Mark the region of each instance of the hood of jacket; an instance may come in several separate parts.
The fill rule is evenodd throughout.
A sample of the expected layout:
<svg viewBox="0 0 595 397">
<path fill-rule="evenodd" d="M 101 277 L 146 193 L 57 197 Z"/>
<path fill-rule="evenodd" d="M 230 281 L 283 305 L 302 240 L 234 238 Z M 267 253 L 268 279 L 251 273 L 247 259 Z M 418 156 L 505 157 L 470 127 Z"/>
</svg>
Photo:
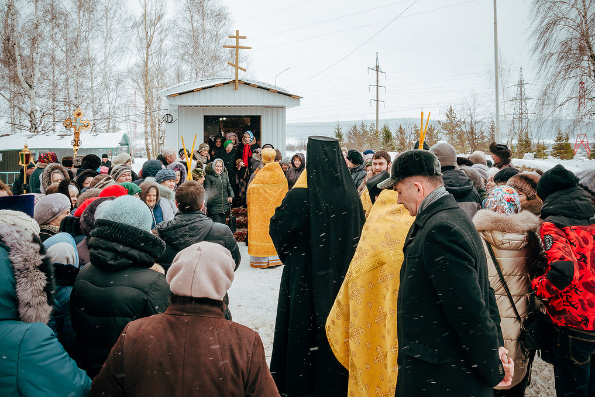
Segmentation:
<svg viewBox="0 0 595 397">
<path fill-rule="evenodd" d="M 556 192 L 547 197 L 541 209 L 541 218 L 545 219 L 551 216 L 555 216 L 580 220 L 590 220 L 595 214 L 595 210 L 592 202 L 588 194 L 581 188 L 577 186 Z"/>
<path fill-rule="evenodd" d="M 157 226 L 157 230 L 161 238 L 166 241 L 175 248 L 179 250 L 183 249 L 191 245 L 195 242 L 205 240 L 213 227 L 214 222 L 201 211 L 193 211 L 191 212 L 178 212 L 173 220 L 161 224 Z"/>
<path fill-rule="evenodd" d="M 45 168 L 42 174 L 41 183 L 42 181 L 42 185 L 44 192 L 51 184 L 51 176 L 55 170 L 59 170 L 63 175 L 65 180 L 70 178 L 68 171 L 61 164 L 55 163 L 49 163 Z"/>
<path fill-rule="evenodd" d="M 53 282 L 51 264 L 38 237 L 31 234 L 12 225 L 0 224 L 0 320 L 17 320 L 29 323 L 40 322 L 47 324 L 53 309 Z"/>
<path fill-rule="evenodd" d="M 447 191 L 455 197 L 455 199 L 460 199 L 468 195 L 472 192 L 474 187 L 473 182 L 463 171 L 454 169 L 450 169 L 442 172 L 443 176 L 444 184 Z"/>
<path fill-rule="evenodd" d="M 90 254 L 91 264 L 105 271 L 112 272 L 120 271 L 130 267 L 144 267 L 148 268 L 154 265 L 155 259 L 161 256 L 165 250 L 165 243 L 158 237 L 149 232 L 127 225 L 104 219 L 100 219 L 96 221 L 95 228 L 92 232 L 88 244 Z"/>
<path fill-rule="evenodd" d="M 147 177 L 143 182 L 143 183 L 149 181 L 155 183 L 159 189 L 159 198 L 163 198 L 169 201 L 174 201 L 175 199 L 175 191 L 163 185 L 159 184 L 157 184 L 154 177 Z M 147 184 L 147 192 L 148 190 L 149 186 Z M 141 192 L 142 194 L 142 190 L 141 188 Z M 146 196 L 146 191 L 145 194 Z"/>
<path fill-rule="evenodd" d="M 187 176 L 187 172 L 186 168 L 182 163 L 178 161 L 173 162 L 166 167 L 174 171 L 179 171 L 180 173 L 180 180 L 177 186 L 181 185 L 182 183 L 186 181 Z"/>
<path fill-rule="evenodd" d="M 295 169 L 296 171 L 300 171 L 305 168 L 305 156 L 304 154 L 300 152 L 301 153 L 296 153 L 291 159 L 291 165 L 290 163 L 291 168 Z M 296 168 L 293 165 L 293 160 L 296 156 L 300 158 L 301 159 L 301 163 L 300 167 Z"/>
<path fill-rule="evenodd" d="M 538 217 L 528 211 L 522 211 L 517 214 L 503 214 L 494 212 L 488 209 L 482 209 L 477 212 L 473 219 L 475 227 L 485 240 L 493 246 L 501 249 L 516 250 L 524 248 L 528 243 L 528 232 L 537 232 L 541 222 Z"/>
</svg>

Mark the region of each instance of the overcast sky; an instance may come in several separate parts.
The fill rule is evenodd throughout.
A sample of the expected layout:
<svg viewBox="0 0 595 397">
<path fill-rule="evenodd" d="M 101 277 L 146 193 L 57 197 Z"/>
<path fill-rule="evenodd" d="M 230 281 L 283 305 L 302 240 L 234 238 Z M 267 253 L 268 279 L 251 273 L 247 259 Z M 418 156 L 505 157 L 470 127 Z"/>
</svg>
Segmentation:
<svg viewBox="0 0 595 397">
<path fill-rule="evenodd" d="M 381 68 L 387 74 L 381 77 L 380 84 L 386 86 L 386 94 L 381 90 L 380 118 L 419 117 L 421 110 L 432 112 L 432 119 L 442 118 L 449 104 L 455 105 L 474 92 L 483 100 L 485 113 L 494 113 L 494 91 L 491 80 L 494 59 L 493 40 L 493 0 L 285 0 L 222 0 L 228 7 L 235 21 L 233 27 L 248 37 L 242 44 L 251 46 L 247 77 L 274 84 L 277 74 L 290 67 L 277 77 L 277 84 L 302 97 L 301 107 L 288 110 L 287 122 L 296 122 L 375 119 L 375 107 L 369 100 L 374 98 L 375 74 L 366 68 L 374 66 L 377 51 Z M 498 0 L 498 37 L 501 54 L 513 71 L 511 85 L 516 83 L 521 65 L 527 81 L 532 82 L 534 77 L 531 61 L 529 31 L 529 1 Z M 528 86 L 528 95 L 533 90 Z"/>
</svg>

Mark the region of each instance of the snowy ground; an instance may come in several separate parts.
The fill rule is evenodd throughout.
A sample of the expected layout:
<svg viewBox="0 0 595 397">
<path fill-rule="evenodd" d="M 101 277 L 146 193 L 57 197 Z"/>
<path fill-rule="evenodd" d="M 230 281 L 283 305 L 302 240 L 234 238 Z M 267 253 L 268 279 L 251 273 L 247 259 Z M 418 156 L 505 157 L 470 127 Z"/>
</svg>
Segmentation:
<svg viewBox="0 0 595 397">
<path fill-rule="evenodd" d="M 236 272 L 233 284 L 229 291 L 230 308 L 234 321 L 250 328 L 258 332 L 264 344 L 266 359 L 270 363 L 279 289 L 283 266 L 271 269 L 258 269 L 249 267 L 249 257 L 247 251 L 247 246 L 243 243 L 239 244 L 242 260 L 240 266 Z M 531 385 L 526 392 L 526 396 L 555 396 L 553 370 L 552 366 L 536 358 L 533 368 Z"/>
<path fill-rule="evenodd" d="M 266 359 L 270 362 L 280 282 L 283 266 L 269 269 L 259 269 L 250 267 L 246 243 L 239 243 L 242 260 L 228 294 L 230 303 L 229 307 L 234 321 L 250 328 L 258 332 L 264 344 Z"/>
</svg>

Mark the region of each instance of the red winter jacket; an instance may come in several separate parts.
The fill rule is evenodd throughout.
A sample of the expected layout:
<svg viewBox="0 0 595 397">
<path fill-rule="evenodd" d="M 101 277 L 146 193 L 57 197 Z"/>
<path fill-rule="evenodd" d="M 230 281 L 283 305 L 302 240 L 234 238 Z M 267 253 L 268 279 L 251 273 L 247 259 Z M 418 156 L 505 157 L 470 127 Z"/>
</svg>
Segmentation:
<svg viewBox="0 0 595 397">
<path fill-rule="evenodd" d="M 595 214 L 594 206 L 587 194 L 578 186 L 551 194 L 546 200 L 541 211 L 541 217 L 545 219 L 540 228 L 540 233 L 548 261 L 548 265 L 545 274 L 533 280 L 532 284 L 537 296 L 547 301 L 547 310 L 554 324 L 585 330 L 595 330 L 595 225 L 592 219 Z"/>
</svg>

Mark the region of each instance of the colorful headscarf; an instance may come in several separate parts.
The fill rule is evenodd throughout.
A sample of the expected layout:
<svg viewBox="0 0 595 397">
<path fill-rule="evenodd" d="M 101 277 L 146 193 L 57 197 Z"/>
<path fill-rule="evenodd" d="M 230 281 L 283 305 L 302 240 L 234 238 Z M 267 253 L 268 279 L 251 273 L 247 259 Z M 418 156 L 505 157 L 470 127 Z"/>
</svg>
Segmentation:
<svg viewBox="0 0 595 397">
<path fill-rule="evenodd" d="M 505 186 L 497 186 L 490 191 L 488 196 L 484 202 L 484 208 L 489 209 L 497 213 L 510 214 L 516 214 L 521 210 L 521 206 L 518 194 L 513 187 Z"/>
<path fill-rule="evenodd" d="M 57 156 L 55 153 L 51 152 L 45 152 L 47 153 L 40 154 L 38 157 L 37 161 L 41 163 L 48 164 L 55 162 L 54 159 L 55 157 L 57 160 Z"/>
<path fill-rule="evenodd" d="M 228 140 L 230 139 L 226 140 L 223 144 L 223 147 L 226 148 L 227 148 L 228 145 L 233 145 L 233 144 L 232 140 Z"/>
<path fill-rule="evenodd" d="M 118 184 L 122 186 L 128 191 L 128 195 L 134 196 L 136 194 L 140 194 L 141 190 L 140 187 L 135 184 L 131 182 L 124 182 Z"/>
</svg>

